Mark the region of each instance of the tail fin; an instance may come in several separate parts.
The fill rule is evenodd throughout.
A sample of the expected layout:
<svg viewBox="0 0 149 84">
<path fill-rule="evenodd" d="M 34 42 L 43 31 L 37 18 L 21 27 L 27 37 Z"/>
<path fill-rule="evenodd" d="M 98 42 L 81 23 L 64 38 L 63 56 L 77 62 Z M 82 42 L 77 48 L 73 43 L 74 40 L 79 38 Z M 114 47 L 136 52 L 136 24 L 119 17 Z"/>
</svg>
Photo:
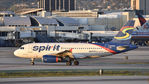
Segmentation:
<svg viewBox="0 0 149 84">
<path fill-rule="evenodd" d="M 131 35 L 134 29 L 134 22 L 136 21 L 132 20 L 129 20 L 120 30 L 118 34 L 115 36 L 111 42 L 112 43 L 125 44 L 130 44 L 131 40 Z"/>
<path fill-rule="evenodd" d="M 141 15 L 139 14 L 137 14 L 138 18 L 140 22 L 141 26 L 143 26 L 146 22 L 145 18 Z"/>
</svg>

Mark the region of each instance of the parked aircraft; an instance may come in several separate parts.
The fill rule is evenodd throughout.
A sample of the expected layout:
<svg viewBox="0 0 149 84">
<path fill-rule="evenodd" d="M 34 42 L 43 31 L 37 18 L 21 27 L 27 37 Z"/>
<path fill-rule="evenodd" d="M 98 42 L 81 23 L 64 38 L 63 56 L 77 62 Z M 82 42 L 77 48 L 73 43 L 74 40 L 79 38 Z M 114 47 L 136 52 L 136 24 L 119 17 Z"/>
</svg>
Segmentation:
<svg viewBox="0 0 149 84">
<path fill-rule="evenodd" d="M 107 56 L 124 52 L 132 50 L 137 48 L 137 46 L 136 45 L 132 45 L 130 41 L 131 41 L 131 33 L 133 32 L 134 26 L 134 22 L 135 21 L 131 20 L 121 28 L 118 34 L 114 37 L 112 41 L 105 43 L 34 43 L 26 44 L 22 46 L 14 52 L 14 55 L 18 57 L 26 58 L 30 58 L 31 60 L 31 64 L 34 65 L 34 60 L 37 59 L 43 59 L 41 60 L 45 63 L 51 63 L 66 62 L 66 65 L 72 65 L 72 61 L 74 65 L 79 65 L 79 63 L 78 59 L 85 58 L 91 58 L 95 56 L 101 57 L 102 56 Z"/>
<path fill-rule="evenodd" d="M 141 27 L 137 28 L 137 30 L 135 30 L 132 34 L 132 41 L 134 44 L 141 45 L 149 45 L 149 22 L 145 20 L 145 19 L 142 15 L 138 14 L 137 14 Z"/>
</svg>

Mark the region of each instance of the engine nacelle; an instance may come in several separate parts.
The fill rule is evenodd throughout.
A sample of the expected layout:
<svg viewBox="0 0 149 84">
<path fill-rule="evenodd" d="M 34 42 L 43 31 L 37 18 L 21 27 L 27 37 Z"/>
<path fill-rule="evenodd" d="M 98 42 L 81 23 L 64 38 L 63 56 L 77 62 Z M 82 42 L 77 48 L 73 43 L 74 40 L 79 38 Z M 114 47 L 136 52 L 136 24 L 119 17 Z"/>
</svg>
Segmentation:
<svg viewBox="0 0 149 84">
<path fill-rule="evenodd" d="M 62 60 L 58 57 L 53 55 L 44 55 L 43 58 L 43 62 L 46 63 L 56 63 L 61 61 Z"/>
</svg>

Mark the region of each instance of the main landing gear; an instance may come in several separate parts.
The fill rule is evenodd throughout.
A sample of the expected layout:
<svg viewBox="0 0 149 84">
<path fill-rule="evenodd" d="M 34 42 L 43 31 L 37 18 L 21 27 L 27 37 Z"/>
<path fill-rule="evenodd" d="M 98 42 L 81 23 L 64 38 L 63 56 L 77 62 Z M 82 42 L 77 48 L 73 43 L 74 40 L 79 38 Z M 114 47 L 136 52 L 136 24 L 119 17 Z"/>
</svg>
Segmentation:
<svg viewBox="0 0 149 84">
<path fill-rule="evenodd" d="M 68 56 L 65 57 L 66 63 L 67 66 L 71 66 L 72 65 L 72 61 L 74 65 L 78 66 L 79 64 L 79 60 L 78 62 L 76 58 L 71 58 Z M 31 65 L 35 65 L 35 61 L 34 63 L 35 58 L 31 58 Z"/>
<path fill-rule="evenodd" d="M 74 65 L 79 65 L 79 61 L 75 60 L 74 63 Z"/>
<path fill-rule="evenodd" d="M 66 59 L 66 64 L 67 66 L 71 66 L 72 65 L 72 60 L 74 63 L 73 64 L 75 65 L 79 65 L 79 61 L 76 61 L 78 60 L 74 58 L 70 58 L 68 55 L 65 59 Z"/>
</svg>

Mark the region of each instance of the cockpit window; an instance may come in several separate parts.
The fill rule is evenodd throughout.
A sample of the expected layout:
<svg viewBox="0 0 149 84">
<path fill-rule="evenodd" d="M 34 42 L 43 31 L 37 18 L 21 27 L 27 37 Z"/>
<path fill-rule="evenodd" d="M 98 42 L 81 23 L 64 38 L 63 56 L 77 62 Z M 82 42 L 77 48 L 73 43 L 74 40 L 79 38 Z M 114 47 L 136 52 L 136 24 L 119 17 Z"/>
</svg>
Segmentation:
<svg viewBox="0 0 149 84">
<path fill-rule="evenodd" d="M 20 47 L 20 49 L 24 49 L 24 47 Z"/>
</svg>

